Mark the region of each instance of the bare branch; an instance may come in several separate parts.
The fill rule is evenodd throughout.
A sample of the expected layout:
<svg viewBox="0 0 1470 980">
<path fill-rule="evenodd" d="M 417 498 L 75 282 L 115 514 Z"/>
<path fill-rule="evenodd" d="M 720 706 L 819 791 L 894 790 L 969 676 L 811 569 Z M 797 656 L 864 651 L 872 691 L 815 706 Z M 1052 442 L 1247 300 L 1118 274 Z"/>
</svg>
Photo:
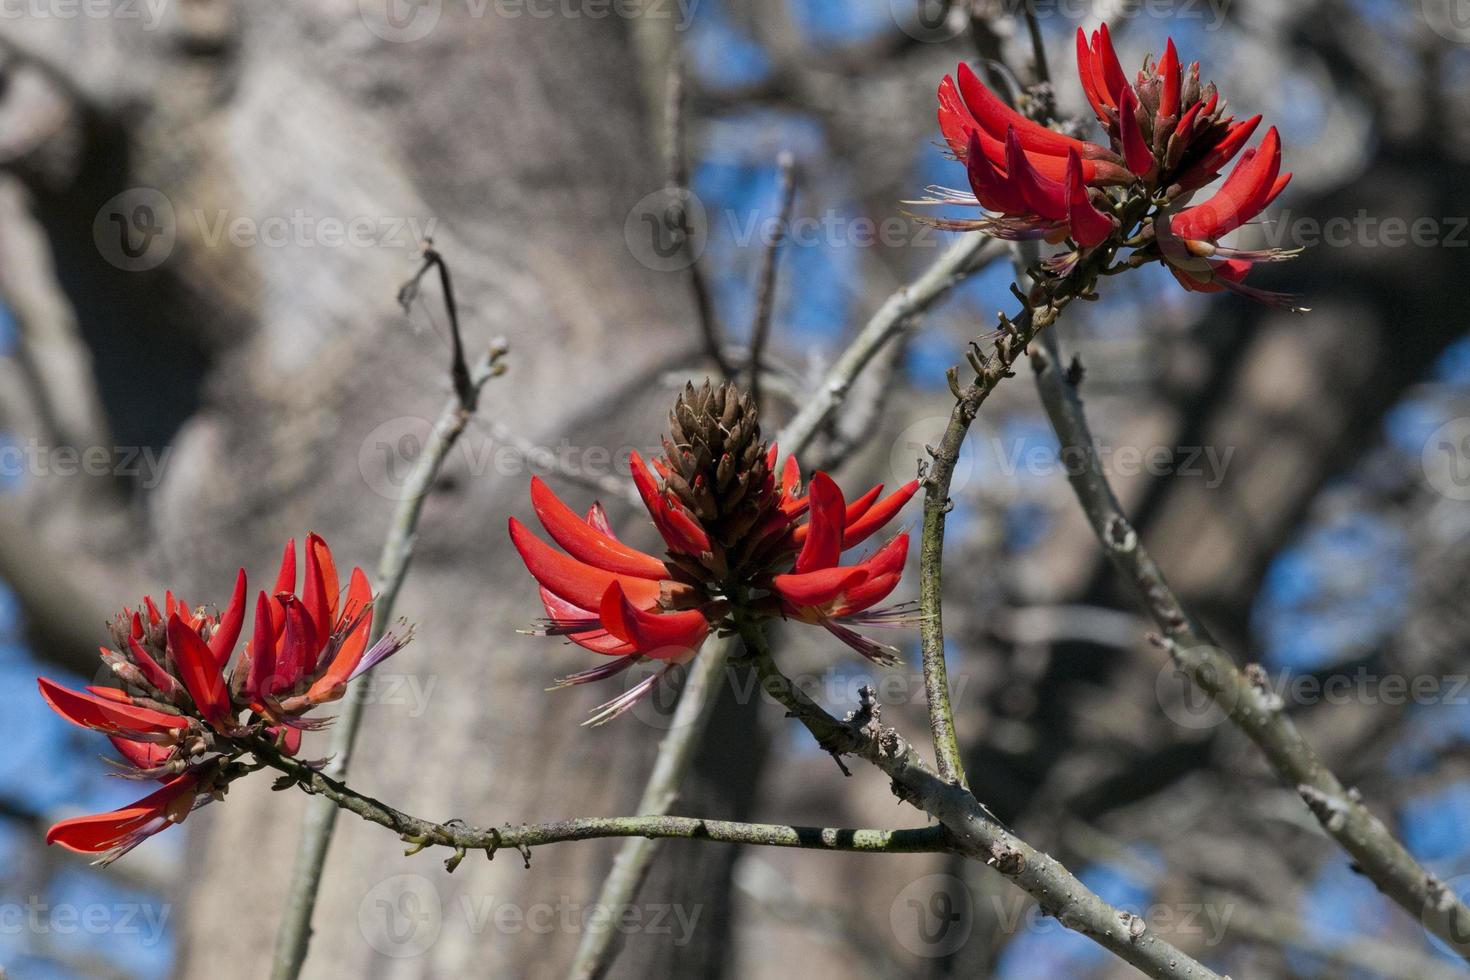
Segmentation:
<svg viewBox="0 0 1470 980">
<path fill-rule="evenodd" d="M 1058 343 L 1049 335 L 1032 363 L 1043 402 L 1064 454 L 1084 464 L 1068 468 L 1068 478 L 1103 549 L 1163 633 L 1158 642 L 1242 732 L 1257 745 L 1285 784 L 1296 789 L 1324 830 L 1353 857 L 1360 872 L 1462 956 L 1470 957 L 1470 909 L 1442 882 L 1417 862 L 1384 824 L 1363 806 L 1356 791 L 1346 788 L 1323 763 L 1284 712 L 1280 699 L 1267 686 L 1255 684 L 1190 616 L 1139 539 L 1104 474 L 1077 390 L 1062 368 Z"/>
<path fill-rule="evenodd" d="M 791 217 L 795 194 L 795 160 L 789 152 L 783 152 L 778 159 L 778 216 L 775 230 L 764 252 L 757 287 L 749 356 L 749 388 L 758 410 L 761 406 L 761 374 L 773 313 L 776 282 L 777 260 Z"/>
</svg>

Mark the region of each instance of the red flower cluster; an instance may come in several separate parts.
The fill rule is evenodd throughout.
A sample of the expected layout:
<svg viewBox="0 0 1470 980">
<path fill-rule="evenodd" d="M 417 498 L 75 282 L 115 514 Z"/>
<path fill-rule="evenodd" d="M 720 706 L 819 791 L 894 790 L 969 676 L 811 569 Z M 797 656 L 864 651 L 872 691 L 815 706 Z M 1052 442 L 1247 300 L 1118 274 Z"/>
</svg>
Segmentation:
<svg viewBox="0 0 1470 980">
<path fill-rule="evenodd" d="M 1107 243 L 1135 246 L 1163 260 L 1186 290 L 1209 292 L 1230 289 L 1279 306 L 1288 298 L 1245 286 L 1242 281 L 1254 262 L 1288 259 L 1296 252 L 1279 250 L 1243 251 L 1220 246 L 1217 240 L 1257 216 L 1284 188 L 1292 175 L 1280 172 L 1280 142 L 1275 128 L 1269 129 L 1260 146 L 1243 154 L 1217 193 L 1206 202 L 1185 208 L 1193 193 L 1212 182 L 1245 145 L 1262 120 L 1259 115 L 1239 121 L 1227 114 L 1213 83 L 1201 85 L 1198 61 L 1183 69 L 1171 39 L 1157 63 L 1147 58 L 1132 84 L 1122 70 L 1106 25 L 1089 37 L 1079 28 L 1076 41 L 1078 70 L 1084 94 L 1109 138 L 1106 147 L 1049 129 L 1011 109 L 963 63 L 957 70 L 958 83 L 947 75 L 939 87 L 939 124 L 951 151 L 966 165 L 971 192 L 932 187 L 935 197 L 920 203 L 972 206 L 989 212 L 982 218 L 932 222 L 953 230 L 980 230 L 1005 239 L 1041 238 L 1054 243 L 1070 238 L 1078 249 L 1050 266 L 1063 271 L 1085 251 Z M 1127 205 L 1143 201 L 1154 211 L 1134 235 L 1138 214 Z"/>
<path fill-rule="evenodd" d="M 560 552 L 511 517 L 510 538 L 538 584 L 548 617 L 535 633 L 561 636 L 615 661 L 563 678 L 558 687 L 610 677 L 645 659 L 663 662 L 663 668 L 598 709 L 589 723 L 601 724 L 631 708 L 675 665 L 690 660 L 712 629 L 733 629 L 734 617 L 786 617 L 823 626 L 866 657 L 885 664 L 895 662 L 897 652 L 852 630 L 851 624 L 902 622 L 904 610 L 868 612 L 897 587 L 907 553 L 908 535 L 903 532 L 857 563 L 842 565 L 843 551 L 859 546 L 889 522 L 919 488 L 914 480 L 883 499 L 881 484 L 848 504 L 832 478 L 817 471 L 803 493 L 798 463 L 789 456 L 777 480 L 777 447 L 760 443 L 753 405 L 732 386 L 712 390 L 708 382 L 700 392 L 688 386 L 672 418 L 675 432 L 651 470 L 636 452 L 629 458 L 633 480 L 667 550 L 665 560 L 635 549 L 617 539 L 598 503 L 583 517 L 571 510 L 537 477 L 531 483 L 532 509 Z"/>
<path fill-rule="evenodd" d="M 126 609 L 111 623 L 115 649 L 101 648 L 101 657 L 123 686 L 90 686 L 79 692 L 38 677 L 41 695 L 56 712 L 71 723 L 105 733 L 126 762 L 117 764 L 128 778 L 161 780 L 162 788 L 121 810 L 60 821 L 48 831 L 47 840 L 75 851 L 103 854 L 98 863 L 110 863 L 156 832 L 181 821 L 195 808 L 221 796 L 233 772 L 225 766 L 237 753 L 227 740 L 249 735 L 266 735 L 288 756 L 298 752 L 303 730 L 321 727 L 323 720 L 302 717 L 316 706 L 343 697 L 347 683 L 401 648 L 409 637 L 389 631 L 369 650 L 373 597 L 362 569 L 353 568 L 345 598 L 340 595 L 337 568 L 325 541 L 314 533 L 306 537 L 304 579 L 298 593 L 295 540 L 288 541 L 272 595 L 258 593 L 252 637 L 231 669 L 226 670 L 244 624 L 247 588 L 245 571 L 239 570 L 230 602 L 218 615 L 166 592 L 163 611 L 147 596 L 141 610 Z"/>
</svg>

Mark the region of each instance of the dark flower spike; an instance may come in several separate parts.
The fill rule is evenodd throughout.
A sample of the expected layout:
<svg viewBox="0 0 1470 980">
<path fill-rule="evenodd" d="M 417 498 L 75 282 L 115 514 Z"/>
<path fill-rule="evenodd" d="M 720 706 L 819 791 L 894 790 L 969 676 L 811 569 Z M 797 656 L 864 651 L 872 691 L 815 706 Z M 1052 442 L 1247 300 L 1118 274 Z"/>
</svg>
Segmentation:
<svg viewBox="0 0 1470 980">
<path fill-rule="evenodd" d="M 612 677 L 643 661 L 659 662 L 661 668 L 595 710 L 588 724 L 601 724 L 620 716 L 657 688 L 674 666 L 691 660 L 712 630 L 734 631 L 737 616 L 758 620 L 786 616 L 824 625 L 855 649 L 884 663 L 892 662 L 892 653 L 837 622 L 884 599 L 898 584 L 909 539 L 903 534 L 858 565 L 841 565 L 843 551 L 862 542 L 889 522 L 919 488 L 914 480 L 884 499 L 880 484 L 848 503 L 837 484 L 825 473 L 815 473 L 803 489 L 800 466 L 791 456 L 778 468 L 779 451 L 761 440 L 755 406 L 749 396 L 731 384 L 716 388 L 707 382 L 699 389 L 687 385 L 674 407 L 663 454 L 647 463 L 634 453 L 628 462 L 637 488 L 666 550 L 662 559 L 617 540 L 600 506 L 580 518 L 538 478 L 531 483 L 531 506 L 559 550 L 547 544 L 513 517 L 508 525 L 512 541 L 538 586 L 547 617 L 528 632 L 565 638 L 611 661 L 559 679 L 558 689 Z"/>
</svg>

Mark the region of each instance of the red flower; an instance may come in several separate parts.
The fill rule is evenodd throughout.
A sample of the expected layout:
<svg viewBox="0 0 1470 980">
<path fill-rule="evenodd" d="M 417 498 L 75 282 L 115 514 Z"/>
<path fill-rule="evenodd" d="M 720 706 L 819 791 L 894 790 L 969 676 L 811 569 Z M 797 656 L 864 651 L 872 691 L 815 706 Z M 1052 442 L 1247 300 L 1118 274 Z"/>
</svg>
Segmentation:
<svg viewBox="0 0 1470 980">
<path fill-rule="evenodd" d="M 1216 193 L 1203 203 L 1172 213 L 1165 212 L 1155 217 L 1154 230 L 1162 257 L 1179 283 L 1191 291 L 1216 292 L 1226 288 L 1274 305 L 1289 305 L 1289 297 L 1248 286 L 1241 281 L 1256 261 L 1279 261 L 1293 257 L 1299 250 L 1244 250 L 1220 246 L 1217 240 L 1255 217 L 1277 197 L 1292 175 L 1280 173 L 1280 140 L 1274 127 L 1269 129 L 1259 148 L 1246 151 Z"/>
<path fill-rule="evenodd" d="M 1227 114 L 1213 83 L 1201 85 L 1197 61 L 1184 70 L 1171 39 L 1157 63 L 1148 58 L 1131 83 L 1119 61 L 1105 24 L 1089 38 L 1080 28 L 1075 39 L 1081 88 L 1108 137 L 1107 147 L 1053 131 L 1011 109 L 962 63 L 957 72 L 958 84 L 947 75 L 939 87 L 939 124 L 950 149 L 966 166 L 970 192 L 931 187 L 932 197 L 919 203 L 977 207 L 988 213 L 978 219 L 938 219 L 929 223 L 953 230 L 980 230 L 1004 239 L 1041 238 L 1054 243 L 1070 238 L 1076 249 L 1048 260 L 1046 267 L 1057 274 L 1071 268 L 1085 251 L 1109 243 L 1137 248 L 1146 258 L 1161 258 L 1187 290 L 1210 292 L 1227 288 L 1275 305 L 1291 305 L 1288 297 L 1244 286 L 1241 281 L 1254 262 L 1283 260 L 1298 254 L 1293 250 L 1238 250 L 1220 247 L 1217 239 L 1254 217 L 1282 191 L 1292 175 L 1280 173 L 1280 144 L 1273 128 L 1257 149 L 1246 153 L 1212 200 L 1182 211 L 1192 193 L 1213 182 L 1243 148 L 1262 120 L 1259 115 L 1240 121 Z"/>
<path fill-rule="evenodd" d="M 661 662 L 661 670 L 598 709 L 589 723 L 600 724 L 629 709 L 677 665 L 692 658 L 712 629 L 735 629 L 732 616 L 787 617 L 824 626 L 859 652 L 883 664 L 896 661 L 896 652 L 851 630 L 846 623 L 889 624 L 901 617 L 865 612 L 888 596 L 899 581 L 909 539 L 903 533 L 857 565 L 839 565 L 841 553 L 862 543 L 892 519 L 919 487 L 915 480 L 881 501 L 881 485 L 847 506 L 831 477 L 819 472 L 812 477 L 809 494 L 801 494 L 799 466 L 788 456 L 779 486 L 775 474 L 777 447 L 761 444 L 752 404 L 731 385 L 717 390 L 707 384 L 700 392 L 688 386 L 673 415 L 674 435 L 651 470 L 637 453 L 630 455 L 630 473 L 666 549 L 665 560 L 635 549 L 616 539 L 599 504 L 580 517 L 536 477 L 531 482 L 532 509 L 559 551 L 511 517 L 509 536 L 539 587 L 548 618 L 534 632 L 561 636 L 615 661 L 563 678 L 558 687 L 610 677 L 645 659 Z"/>
<path fill-rule="evenodd" d="M 295 541 L 287 543 L 273 598 L 261 592 L 256 604 L 254 634 L 232 669 L 226 670 L 243 627 L 247 593 L 245 572 L 238 572 L 230 603 L 219 615 L 189 605 L 169 591 L 162 611 L 146 596 L 141 611 L 125 610 L 111 625 L 116 649 L 101 648 L 102 658 L 122 683 L 121 688 L 91 687 L 80 693 L 38 677 L 41 695 L 58 714 L 75 724 L 107 734 L 124 759 L 123 774 L 131 778 L 166 780 L 164 788 L 122 811 L 64 821 L 52 828 L 47 840 L 81 851 L 106 852 L 106 864 L 170 823 L 181 822 L 191 808 L 221 793 L 237 772 L 225 768 L 236 753 L 229 740 L 257 733 L 269 735 L 287 755 L 297 753 L 304 729 L 320 727 L 322 721 L 300 717 L 317 705 L 340 698 L 351 680 L 401 648 L 408 638 L 389 631 L 370 649 L 366 649 L 372 616 L 372 596 L 365 574 L 354 568 L 345 599 L 340 597 L 337 570 L 326 542 L 314 534 L 307 536 L 304 585 L 297 595 Z"/>
<path fill-rule="evenodd" d="M 193 809 L 208 802 L 212 797 L 201 793 L 200 776 L 194 772 L 187 772 L 170 779 L 157 791 L 123 808 L 107 813 L 83 816 L 60 821 L 48 830 L 45 841 L 78 852 L 103 854 L 96 863 L 104 866 L 118 859 L 147 838 L 174 824 L 182 823 Z"/>
</svg>

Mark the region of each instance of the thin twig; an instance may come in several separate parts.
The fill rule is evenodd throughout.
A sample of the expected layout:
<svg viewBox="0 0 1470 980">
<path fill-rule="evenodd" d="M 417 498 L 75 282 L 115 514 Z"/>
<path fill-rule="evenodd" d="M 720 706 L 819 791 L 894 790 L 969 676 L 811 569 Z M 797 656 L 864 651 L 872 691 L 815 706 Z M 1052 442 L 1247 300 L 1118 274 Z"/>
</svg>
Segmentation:
<svg viewBox="0 0 1470 980">
<path fill-rule="evenodd" d="M 479 388 L 473 384 L 466 360 L 450 272 L 440 253 L 434 248 L 432 239 L 425 239 L 422 245 L 423 264 L 418 272 L 399 289 L 398 301 L 407 313 L 418 294 L 421 280 L 430 268 L 437 268 L 450 327 L 452 350 L 450 374 L 454 390 L 464 411 L 469 414 L 474 411 Z"/>
<path fill-rule="evenodd" d="M 412 558 L 417 524 L 429 490 L 451 449 L 468 424 L 483 384 L 504 370 L 503 358 L 508 348 L 498 340 L 472 368 L 466 368 L 463 388 L 456 379 L 456 390 L 443 407 L 420 457 L 416 460 L 390 524 L 378 568 L 379 593 L 375 601 L 370 642 L 376 642 L 391 621 L 393 608 Z M 272 968 L 272 980 L 293 980 L 298 977 L 305 960 L 311 935 L 311 920 L 335 823 L 336 807 L 323 801 L 313 801 L 305 816 L 288 894 L 283 910 Z M 325 768 L 325 775 L 340 779 L 346 772 L 365 703 L 355 688 L 349 689 L 333 728 L 330 746 L 331 760 Z M 416 283 L 431 266 L 438 265 L 456 339 L 459 334 L 447 269 L 438 253 L 426 245 L 424 266 L 410 283 Z"/>
<path fill-rule="evenodd" d="M 1461 955 L 1470 959 L 1470 910 L 1442 881 L 1422 867 L 1393 835 L 1323 763 L 1284 712 L 1280 698 L 1266 686 L 1254 684 L 1185 609 L 1128 520 L 1103 471 L 1076 386 L 1069 382 L 1055 337 L 1048 337 L 1033 364 L 1038 388 L 1065 457 L 1081 461 L 1083 465 L 1068 468 L 1068 478 L 1103 549 L 1160 628 L 1160 644 L 1236 726 L 1257 745 L 1285 784 L 1296 789 L 1323 828 L 1353 857 L 1358 871 Z"/>
<path fill-rule="evenodd" d="M 446 862 L 452 872 L 464 851 L 484 851 L 490 858 L 503 847 L 520 851 L 528 864 L 530 848 L 564 842 L 621 837 L 699 839 L 728 843 L 826 850 L 889 853 L 941 852 L 952 849 L 943 828 L 879 829 L 826 828 L 750 823 L 661 815 L 580 818 L 535 824 L 480 828 L 458 820 L 436 822 L 410 815 L 367 795 L 356 792 L 336 778 L 278 750 L 270 741 L 256 737 L 235 744 L 268 766 L 284 774 L 279 784 L 283 788 L 294 785 L 319 798 L 312 802 L 351 813 L 391 830 L 417 851 L 436 846 L 451 848 L 458 853 Z"/>
<path fill-rule="evenodd" d="M 777 261 L 790 221 L 794 204 L 796 180 L 794 156 L 788 151 L 783 151 L 778 158 L 778 215 L 777 222 L 763 255 L 758 280 L 749 354 L 749 390 L 758 410 L 761 406 L 761 377 L 767 343 L 773 315 L 776 284 Z"/>
<path fill-rule="evenodd" d="M 737 371 L 724 350 L 723 333 L 713 303 L 713 298 L 697 257 L 691 251 L 692 230 L 688 223 L 688 211 L 683 202 L 692 194 L 686 153 L 685 110 L 685 65 L 682 53 L 676 44 L 670 51 L 666 86 L 664 160 L 669 205 L 665 210 L 665 220 L 671 224 L 669 230 L 680 235 L 680 246 L 688 262 L 688 273 L 697 316 L 706 351 L 724 378 L 734 378 Z"/>
<path fill-rule="evenodd" d="M 891 778 L 895 795 L 935 818 L 947 829 L 958 853 L 991 866 L 1033 897 L 1045 911 L 1067 927 L 1082 933 L 1150 976 L 1195 980 L 1220 980 L 1217 974 L 1148 930 L 1145 920 L 1108 904 L 1051 857 L 1031 847 L 997 821 L 969 791 L 932 770 L 897 731 L 882 725 L 874 692 L 865 687 L 859 709 L 847 721 L 839 721 L 814 702 L 776 667 L 758 624 L 742 622 L 739 631 L 764 690 L 785 707 L 830 753 L 860 757 L 876 766 Z"/>
<path fill-rule="evenodd" d="M 640 814 L 662 816 L 669 812 L 690 769 L 719 695 L 718 682 L 724 674 L 733 639 L 726 637 L 713 641 L 693 659 L 668 731 L 665 735 L 638 807 Z M 657 846 L 653 838 L 633 838 L 623 844 L 599 893 L 597 906 L 618 909 L 634 901 L 651 865 Z M 588 980 L 605 974 L 615 954 L 612 930 L 590 930 L 583 934 L 570 974 L 574 980 Z"/>
</svg>

